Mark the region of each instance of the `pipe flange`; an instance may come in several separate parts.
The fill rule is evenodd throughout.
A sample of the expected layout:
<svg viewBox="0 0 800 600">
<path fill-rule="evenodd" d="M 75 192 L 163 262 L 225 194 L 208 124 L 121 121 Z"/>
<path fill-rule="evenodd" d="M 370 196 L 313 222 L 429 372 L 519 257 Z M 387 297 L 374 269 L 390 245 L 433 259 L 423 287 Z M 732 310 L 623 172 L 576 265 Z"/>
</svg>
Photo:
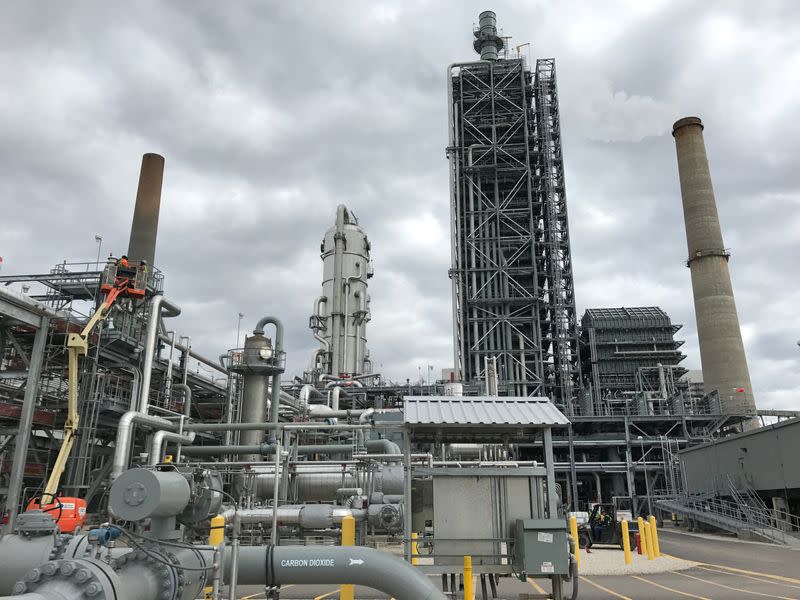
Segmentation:
<svg viewBox="0 0 800 600">
<path fill-rule="evenodd" d="M 63 596 L 65 591 L 74 595 L 65 597 L 88 598 L 92 600 L 110 600 L 115 597 L 111 583 L 106 575 L 101 580 L 101 571 L 106 567 L 102 566 L 95 561 L 83 560 L 56 560 L 32 569 L 26 573 L 24 577 L 14 585 L 13 594 L 21 594 L 32 592 L 37 592 L 48 598 L 48 592 L 58 589 L 59 593 Z"/>
<path fill-rule="evenodd" d="M 141 549 L 124 554 L 113 561 L 112 566 L 115 571 L 121 572 L 128 568 L 144 566 L 152 573 L 154 578 L 159 584 L 159 593 L 156 600 L 178 600 L 182 594 L 185 580 L 182 569 L 169 566 L 164 563 L 179 564 L 177 557 L 162 546 L 154 545 L 147 548 L 147 552 Z M 159 560 L 156 555 L 164 560 Z"/>
</svg>

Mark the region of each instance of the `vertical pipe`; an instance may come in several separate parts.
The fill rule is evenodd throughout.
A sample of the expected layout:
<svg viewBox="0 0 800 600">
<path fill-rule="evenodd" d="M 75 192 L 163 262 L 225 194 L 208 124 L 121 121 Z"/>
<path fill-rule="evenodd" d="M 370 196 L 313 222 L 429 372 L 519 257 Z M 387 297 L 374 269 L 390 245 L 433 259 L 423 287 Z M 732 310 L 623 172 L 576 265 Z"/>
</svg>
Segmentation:
<svg viewBox="0 0 800 600">
<path fill-rule="evenodd" d="M 275 443 L 275 469 L 273 485 L 273 511 L 277 516 L 278 506 L 280 473 L 281 471 L 281 461 L 282 457 L 281 452 L 281 443 Z M 271 545 L 277 545 L 277 533 L 278 519 L 274 518 L 272 522 L 271 535 Z"/>
<path fill-rule="evenodd" d="M 6 532 L 12 531 L 18 512 L 19 498 L 24 475 L 24 471 L 31 434 L 31 429 L 39 386 L 39 382 L 44 353 L 49 327 L 49 319 L 42 316 L 35 335 L 31 356 L 29 363 L 24 396 L 15 446 L 8 488 L 6 496 L 6 509 L 7 519 Z"/>
<path fill-rule="evenodd" d="M 180 315 L 180 309 L 171 303 L 160 294 L 153 297 L 150 302 L 150 312 L 147 325 L 143 362 L 141 386 L 138 409 L 140 413 L 146 414 L 149 406 L 149 395 L 151 378 L 158 335 L 158 330 L 162 307 L 167 310 L 165 316 L 172 317 Z"/>
<path fill-rule="evenodd" d="M 552 439 L 552 432 L 550 427 L 543 429 L 544 456 L 545 460 L 548 503 L 547 517 L 553 519 L 558 518 L 557 505 L 557 495 L 555 489 L 555 484 L 554 465 Z"/>
<path fill-rule="evenodd" d="M 755 414 L 755 404 L 729 272 L 729 255 L 724 245 L 704 142 L 702 121 L 696 117 L 686 117 L 673 124 L 673 135 L 675 140 L 688 250 L 688 265 L 691 271 L 700 353 L 706 394 L 718 390 L 723 414 Z"/>
<path fill-rule="evenodd" d="M 143 155 L 128 250 L 128 256 L 131 261 L 144 261 L 151 265 L 154 264 L 164 167 L 164 158 L 158 154 L 148 153 Z"/>
</svg>

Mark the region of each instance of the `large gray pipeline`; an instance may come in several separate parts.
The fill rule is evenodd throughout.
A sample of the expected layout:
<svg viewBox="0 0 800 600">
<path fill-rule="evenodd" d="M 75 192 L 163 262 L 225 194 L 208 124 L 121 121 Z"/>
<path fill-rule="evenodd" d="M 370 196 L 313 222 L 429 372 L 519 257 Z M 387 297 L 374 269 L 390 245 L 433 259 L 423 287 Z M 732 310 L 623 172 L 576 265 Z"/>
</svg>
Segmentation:
<svg viewBox="0 0 800 600">
<path fill-rule="evenodd" d="M 445 600 L 446 596 L 422 573 L 401 559 L 375 549 L 362 547 L 298 546 L 269 546 L 265 547 L 243 547 L 238 550 L 237 568 L 239 585 L 256 585 L 273 586 L 294 584 L 329 585 L 351 584 L 366 586 L 385 593 L 399 600 Z M 82 600 L 88 597 L 112 597 L 121 600 L 148 600 L 164 597 L 186 600 L 196 598 L 207 581 L 207 577 L 197 576 L 198 570 L 188 572 L 180 590 L 173 578 L 161 576 L 164 566 L 155 561 L 149 562 L 144 552 L 132 551 L 116 559 L 114 568 L 101 561 L 85 559 L 57 560 L 31 569 L 14 589 L 16 596 L 2 596 L 0 600 Z M 191 569 L 209 569 L 211 564 L 211 549 L 170 548 L 171 554 L 160 558 L 169 562 L 175 561 Z M 223 569 L 226 579 L 230 580 L 233 552 L 228 547 L 223 554 Z M 150 553 L 162 553 L 151 548 Z"/>
<path fill-rule="evenodd" d="M 373 588 L 399 600 L 445 600 L 446 596 L 438 589 L 428 577 L 401 559 L 375 549 L 363 547 L 299 546 L 270 546 L 266 547 L 244 547 L 239 549 L 238 570 L 238 585 L 264 585 L 269 586 L 295 584 L 324 585 L 354 584 Z M 226 549 L 224 566 L 226 578 L 230 575 L 231 551 Z"/>
</svg>

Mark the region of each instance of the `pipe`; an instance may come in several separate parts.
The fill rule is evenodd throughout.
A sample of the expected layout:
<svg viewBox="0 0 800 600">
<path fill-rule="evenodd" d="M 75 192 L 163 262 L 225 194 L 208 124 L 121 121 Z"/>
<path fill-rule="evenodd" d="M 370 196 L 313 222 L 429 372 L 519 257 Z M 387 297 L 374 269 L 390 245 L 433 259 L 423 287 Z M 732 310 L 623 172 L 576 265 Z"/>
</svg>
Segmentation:
<svg viewBox="0 0 800 600">
<path fill-rule="evenodd" d="M 367 451 L 371 453 L 380 453 L 388 455 L 395 455 L 402 456 L 402 451 L 398 444 L 388 439 L 376 439 L 372 440 L 367 440 L 365 443 Z"/>
<path fill-rule="evenodd" d="M 299 402 L 302 408 L 306 408 L 310 404 L 310 400 L 312 396 L 319 398 L 323 397 L 322 393 L 318 390 L 311 384 L 306 384 L 301 387 L 299 398 Z"/>
<path fill-rule="evenodd" d="M 601 479 L 599 473 L 595 471 L 593 474 L 595 480 L 596 492 L 596 500 L 598 504 L 602 503 Z"/>
<path fill-rule="evenodd" d="M 136 423 L 154 429 L 158 429 L 170 431 L 176 431 L 177 427 L 176 424 L 160 417 L 144 414 L 134 411 L 127 411 L 120 419 L 117 428 L 117 433 L 114 453 L 112 470 L 110 476 L 111 481 L 115 480 L 127 467 L 128 459 L 133 431 L 133 425 Z"/>
<path fill-rule="evenodd" d="M 264 334 L 264 327 L 268 324 L 272 324 L 275 328 L 275 337 L 274 348 L 275 356 L 278 358 L 283 351 L 283 339 L 284 331 L 282 323 L 278 318 L 270 316 L 265 316 L 259 320 L 253 332 L 254 335 Z M 281 389 L 280 386 L 280 372 L 272 376 L 272 382 L 270 412 L 270 422 L 277 424 L 279 419 L 279 413 Z M 274 433 L 270 441 L 274 441 Z"/>
<path fill-rule="evenodd" d="M 139 412 L 146 415 L 149 404 L 149 395 L 151 378 L 155 354 L 157 336 L 159 324 L 162 312 L 162 307 L 165 309 L 167 317 L 175 317 L 181 314 L 180 308 L 168 301 L 164 296 L 159 294 L 154 296 L 151 300 L 150 313 L 147 325 L 142 373 L 141 389 L 139 399 Z"/>
<path fill-rule="evenodd" d="M 318 505 L 310 504 L 304 505 L 288 505 L 280 506 L 277 511 L 278 525 L 297 525 L 311 529 L 321 529 L 336 525 L 340 525 L 345 517 L 351 517 L 358 521 L 364 521 L 367 517 L 367 511 L 363 509 L 353 509 L 324 504 Z M 274 509 L 267 508 L 236 509 L 231 507 L 221 513 L 227 522 L 237 511 L 241 522 L 248 524 L 259 523 L 267 525 L 271 525 L 273 521 Z"/>
<path fill-rule="evenodd" d="M 316 369 L 317 362 L 320 356 L 324 353 L 326 354 L 330 352 L 330 341 L 320 334 L 319 329 L 314 329 L 313 337 L 324 345 L 324 349 L 316 349 L 312 354 L 310 369 L 311 372 Z M 320 296 L 315 299 L 313 311 L 313 315 L 320 319 L 324 319 L 321 313 L 321 304 L 327 304 L 327 296 Z"/>
<path fill-rule="evenodd" d="M 332 425 L 320 423 L 209 423 L 194 422 L 184 425 L 184 431 L 198 431 L 205 432 L 222 431 L 277 430 L 348 430 L 371 429 L 373 425 L 367 424 L 362 424 L 358 425 L 350 424 L 338 424 Z M 339 411 L 342 413 L 352 413 L 355 411 Z"/>
<path fill-rule="evenodd" d="M 191 417 L 192 399 L 192 391 L 190 387 L 186 384 L 181 383 L 176 385 L 175 388 L 184 391 L 184 400 L 183 413 L 185 417 L 189 418 Z"/>
<path fill-rule="evenodd" d="M 188 344 L 175 343 L 175 349 L 176 349 L 203 364 L 223 374 L 227 375 L 227 369 L 220 362 L 216 362 L 192 350 Z M 160 326 L 159 339 L 166 343 L 170 343 L 170 338 L 164 333 L 165 329 L 162 324 Z M 184 369 L 184 376 L 181 383 L 185 383 L 185 377 L 186 369 Z M 181 339 L 190 339 L 187 337 L 181 336 Z M 224 357 L 228 355 L 221 355 L 220 360 Z"/>
<path fill-rule="evenodd" d="M 256 585 L 275 586 L 293 584 L 326 585 L 353 584 L 373 588 L 399 600 L 446 600 L 446 596 L 438 589 L 428 577 L 407 563 L 380 550 L 356 546 L 287 546 L 243 547 L 239 548 L 238 571 L 238 584 L 243 585 Z M 226 548 L 225 570 L 230 573 L 229 557 L 231 552 Z"/>
<path fill-rule="evenodd" d="M 131 391 L 129 410 L 134 411 L 137 409 L 138 400 L 141 388 L 141 372 L 137 367 L 130 365 L 120 365 L 121 370 L 126 371 L 131 373 L 133 377 Z"/>
<path fill-rule="evenodd" d="M 160 464 L 162 461 L 165 444 L 171 442 L 181 444 L 192 444 L 197 434 L 193 430 L 185 434 L 181 434 L 174 432 L 159 430 L 152 437 L 151 448 L 148 463 L 151 467 Z M 185 448 L 182 453 L 186 454 Z"/>
<path fill-rule="evenodd" d="M 167 367 L 165 377 L 165 396 L 167 399 L 171 399 L 172 385 L 173 361 L 173 357 L 175 349 L 176 335 L 175 330 L 165 332 L 170 339 L 169 345 L 170 349 L 167 363 Z M 161 323 L 161 324 L 163 328 L 163 323 Z"/>
<path fill-rule="evenodd" d="M 212 456 L 235 455 L 246 455 L 250 454 L 262 456 L 275 454 L 275 446 L 268 444 L 253 445 L 199 446 L 183 449 L 183 454 L 187 456 Z M 317 445 L 301 445 L 296 447 L 298 454 L 349 454 L 353 452 L 353 446 L 348 444 L 321 444 Z"/>
</svg>

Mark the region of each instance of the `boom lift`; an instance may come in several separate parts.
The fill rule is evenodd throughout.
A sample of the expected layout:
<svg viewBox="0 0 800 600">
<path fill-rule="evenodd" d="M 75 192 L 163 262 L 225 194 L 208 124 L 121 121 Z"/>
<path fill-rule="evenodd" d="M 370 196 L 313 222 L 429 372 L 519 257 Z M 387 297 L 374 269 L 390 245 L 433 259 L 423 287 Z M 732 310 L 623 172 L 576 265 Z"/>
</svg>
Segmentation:
<svg viewBox="0 0 800 600">
<path fill-rule="evenodd" d="M 28 505 L 27 510 L 58 510 L 60 515 L 64 506 L 57 498 L 58 487 L 73 445 L 79 422 L 78 407 L 78 373 L 79 357 L 88 353 L 89 336 L 98 323 L 106 319 L 118 297 L 144 298 L 147 287 L 147 267 L 145 263 L 127 265 L 110 262 L 102 273 L 100 289 L 105 295 L 104 301 L 97 309 L 80 333 L 69 333 L 67 341 L 68 361 L 68 412 L 64 427 L 64 435 L 61 446 L 46 486 L 41 496 L 32 500 Z M 75 499 L 69 499 L 72 504 Z"/>
</svg>

